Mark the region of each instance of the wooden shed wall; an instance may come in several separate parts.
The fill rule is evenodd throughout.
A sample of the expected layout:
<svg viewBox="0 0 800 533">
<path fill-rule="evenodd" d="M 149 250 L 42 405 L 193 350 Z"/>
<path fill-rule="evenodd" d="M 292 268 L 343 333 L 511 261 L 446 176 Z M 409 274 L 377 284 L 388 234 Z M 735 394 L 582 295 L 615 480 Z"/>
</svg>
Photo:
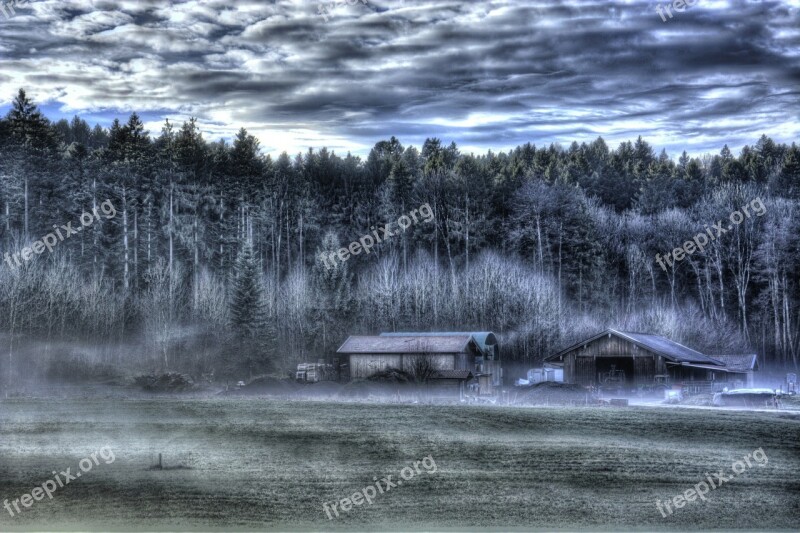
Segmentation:
<svg viewBox="0 0 800 533">
<path fill-rule="evenodd" d="M 456 365 L 456 361 L 458 358 L 458 354 L 418 355 L 412 354 L 410 355 L 402 355 L 402 369 L 407 372 L 412 372 L 414 363 L 419 356 L 427 359 L 431 362 L 431 366 L 436 370 L 453 370 L 457 369 Z"/>
<path fill-rule="evenodd" d="M 457 354 L 439 354 L 422 356 L 414 354 L 350 354 L 350 379 L 363 379 L 378 372 L 391 368 L 397 368 L 410 372 L 415 358 L 418 357 L 426 357 L 431 360 L 434 369 L 439 370 L 455 370 Z"/>
<path fill-rule="evenodd" d="M 384 355 L 362 354 L 354 354 L 350 356 L 350 373 L 351 379 L 363 379 L 375 373 L 391 368 L 399 368 L 401 364 L 401 355 Z"/>
<path fill-rule="evenodd" d="M 596 359 L 606 357 L 631 357 L 634 363 L 634 382 L 652 382 L 656 374 L 666 374 L 664 358 L 625 339 L 613 335 L 600 338 L 574 349 L 563 356 L 565 382 L 586 385 L 594 385 L 597 380 L 597 370 Z"/>
<path fill-rule="evenodd" d="M 575 349 L 583 356 L 632 356 L 646 351 L 627 340 L 613 335 L 603 337 L 585 345 L 585 350 L 583 347 Z"/>
</svg>

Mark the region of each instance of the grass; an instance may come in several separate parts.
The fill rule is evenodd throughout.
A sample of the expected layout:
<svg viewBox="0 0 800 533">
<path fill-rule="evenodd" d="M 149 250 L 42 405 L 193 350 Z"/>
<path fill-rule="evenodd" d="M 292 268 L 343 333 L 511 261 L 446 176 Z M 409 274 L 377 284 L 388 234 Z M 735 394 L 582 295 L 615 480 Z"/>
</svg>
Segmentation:
<svg viewBox="0 0 800 533">
<path fill-rule="evenodd" d="M 422 529 L 441 528 L 661 530 L 688 529 L 797 529 L 800 518 L 800 419 L 791 414 L 659 408 L 501 408 L 491 407 L 337 404 L 240 399 L 170 400 L 74 400 L 70 401 L 18 400 L 0 402 L 0 500 L 18 498 L 70 466 L 75 473 L 79 460 L 107 445 L 114 451 L 116 461 L 95 466 L 91 471 L 13 518 L 0 506 L 0 531 L 23 529 L 282 529 Z M 730 471 L 732 462 L 761 447 L 770 461 L 765 467 L 754 466 L 710 494 L 707 502 L 694 501 L 664 519 L 654 504 L 684 492 L 713 472 Z M 375 499 L 373 504 L 356 507 L 329 522 L 321 503 L 345 498 L 389 474 L 397 478 L 400 469 L 430 454 L 434 458 L 437 472 L 420 474 Z M 151 469 L 162 452 L 165 470 Z"/>
</svg>

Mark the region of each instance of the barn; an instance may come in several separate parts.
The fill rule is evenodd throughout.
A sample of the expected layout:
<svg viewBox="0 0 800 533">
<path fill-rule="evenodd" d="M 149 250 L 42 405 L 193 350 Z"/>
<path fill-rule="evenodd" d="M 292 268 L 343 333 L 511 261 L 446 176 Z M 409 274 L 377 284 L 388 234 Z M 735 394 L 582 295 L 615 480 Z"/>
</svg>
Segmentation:
<svg viewBox="0 0 800 533">
<path fill-rule="evenodd" d="M 563 367 L 564 382 L 596 387 L 619 389 L 631 391 L 642 387 L 679 385 L 693 392 L 701 392 L 745 385 L 752 382 L 752 368 L 741 368 L 747 363 L 741 363 L 737 357 L 728 356 L 729 365 L 722 357 L 718 358 L 708 356 L 688 347 L 658 335 L 621 331 L 609 329 L 571 346 L 545 359 L 551 364 Z M 756 359 L 753 355 L 753 365 Z"/>
<path fill-rule="evenodd" d="M 395 332 L 372 336 L 350 336 L 337 351 L 347 364 L 350 379 L 364 379 L 376 373 L 394 368 L 413 374 L 418 363 L 422 359 L 428 362 L 433 372 L 425 378 L 437 388 L 447 390 L 454 395 L 462 395 L 469 389 L 480 395 L 493 394 L 500 384 L 501 372 L 499 361 L 499 348 L 495 334 L 488 332 Z"/>
<path fill-rule="evenodd" d="M 470 336 L 474 342 L 479 352 L 473 363 L 473 373 L 477 382 L 473 387 L 482 394 L 493 394 L 502 384 L 502 368 L 500 364 L 500 347 L 496 335 L 492 332 L 383 332 L 380 336 L 393 337 L 409 336 L 416 337 L 459 336 Z"/>
</svg>

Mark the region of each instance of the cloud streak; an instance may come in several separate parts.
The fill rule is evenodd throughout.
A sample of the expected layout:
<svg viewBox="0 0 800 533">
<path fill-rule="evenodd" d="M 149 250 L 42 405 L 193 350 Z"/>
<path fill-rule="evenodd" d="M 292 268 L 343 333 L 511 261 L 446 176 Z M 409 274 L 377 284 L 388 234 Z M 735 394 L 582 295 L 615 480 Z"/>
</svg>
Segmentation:
<svg viewBox="0 0 800 533">
<path fill-rule="evenodd" d="M 180 120 L 196 115 L 208 137 L 229 137 L 242 125 L 261 138 L 266 152 L 299 151 L 312 146 L 364 154 L 376 141 L 394 135 L 407 143 L 419 144 L 429 135 L 456 142 L 465 150 L 506 149 L 525 142 L 544 143 L 590 140 L 601 134 L 610 144 L 640 135 L 673 153 L 686 147 L 693 153 L 716 152 L 724 142 L 735 148 L 755 141 L 763 132 L 790 143 L 798 138 L 796 114 L 800 100 L 800 0 L 759 2 L 704 0 L 664 23 L 656 12 L 657 1 L 606 2 L 509 0 L 476 2 L 378 0 L 332 9 L 327 22 L 317 12 L 317 3 L 297 0 L 224 2 L 220 1 L 72 1 L 36 0 L 9 20 L 0 20 L 0 97 L 5 105 L 19 87 L 25 87 L 36 100 L 59 106 L 61 111 L 110 118 L 135 110 L 156 118 L 146 125 L 156 134 L 164 117 Z"/>
</svg>

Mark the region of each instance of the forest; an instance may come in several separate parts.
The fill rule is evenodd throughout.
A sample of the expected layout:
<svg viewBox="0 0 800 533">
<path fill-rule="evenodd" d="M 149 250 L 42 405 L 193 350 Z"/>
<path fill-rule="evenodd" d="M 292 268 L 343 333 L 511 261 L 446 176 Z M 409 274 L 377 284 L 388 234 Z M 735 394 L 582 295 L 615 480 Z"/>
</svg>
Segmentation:
<svg viewBox="0 0 800 533">
<path fill-rule="evenodd" d="M 242 379 L 264 373 L 286 374 L 300 361 L 332 360 L 347 335 L 409 330 L 491 330 L 500 335 L 504 360 L 530 366 L 572 341 L 608 327 L 661 334 L 709 353 L 759 352 L 764 369 L 797 369 L 800 344 L 800 148 L 772 141 L 766 133 L 735 155 L 727 146 L 700 158 L 657 150 L 640 137 L 611 148 L 601 137 L 589 143 L 521 145 L 507 152 L 462 154 L 456 144 L 429 137 L 421 147 L 405 146 L 395 137 L 377 142 L 365 159 L 320 149 L 274 158 L 264 155 L 258 140 L 242 128 L 231 142 L 205 140 L 195 118 L 179 125 L 166 120 L 160 132 L 147 132 L 136 112 L 104 129 L 80 119 L 50 121 L 21 89 L 0 124 L 0 305 L 0 383 L 10 385 L 35 375 L 76 379 L 96 366 L 148 371 L 172 370 L 222 379 Z M 416 224 L 366 253 L 326 269 L 321 258 L 426 203 L 432 208 L 432 222 Z M 755 199 L 763 201 L 764 216 L 748 218 L 705 248 L 663 269 L 654 260 Z M 69 223 L 81 229 L 19 264 L 8 258 Z M 91 225 L 80 225 L 84 212 L 93 217 Z"/>
</svg>

